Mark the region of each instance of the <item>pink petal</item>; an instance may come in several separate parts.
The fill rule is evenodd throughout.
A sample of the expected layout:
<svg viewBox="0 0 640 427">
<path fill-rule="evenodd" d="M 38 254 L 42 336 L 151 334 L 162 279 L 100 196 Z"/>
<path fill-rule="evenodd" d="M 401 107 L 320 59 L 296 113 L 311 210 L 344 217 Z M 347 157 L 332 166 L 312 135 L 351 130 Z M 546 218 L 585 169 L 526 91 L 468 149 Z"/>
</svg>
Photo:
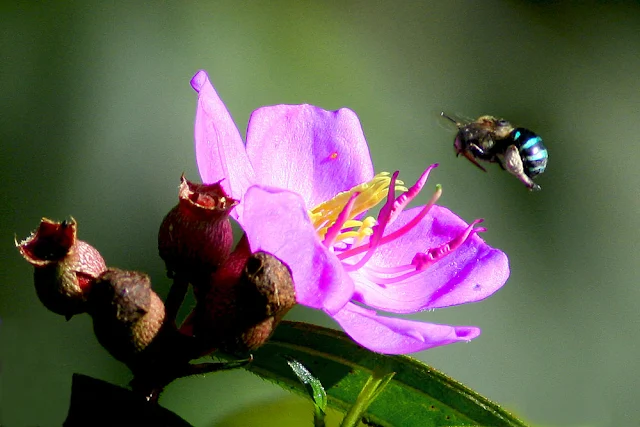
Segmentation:
<svg viewBox="0 0 640 427">
<path fill-rule="evenodd" d="M 198 94 L 198 100 L 195 123 L 195 148 L 198 167 L 203 182 L 210 184 L 223 180 L 222 185 L 227 194 L 237 200 L 241 200 L 246 190 L 254 181 L 254 174 L 239 132 L 224 104 L 219 97 L 210 82 L 207 73 L 201 70 L 191 79 L 191 85 Z M 231 213 L 237 219 L 243 210 L 241 204 Z"/>
<path fill-rule="evenodd" d="M 459 327 L 421 322 L 409 320 L 379 316 L 373 311 L 365 309 L 350 302 L 333 317 L 352 339 L 364 347 L 376 352 L 387 354 L 404 354 L 416 352 L 439 346 L 462 341 L 469 341 L 480 335 L 480 329 L 476 327 Z"/>
<path fill-rule="evenodd" d="M 258 109 L 253 112 L 247 129 L 247 153 L 254 168 L 257 180 L 261 184 L 290 190 L 302 195 L 308 209 L 322 202 L 332 198 L 339 192 L 347 190 L 372 178 L 374 174 L 368 147 L 358 119 L 354 112 L 345 108 L 335 111 L 328 111 L 309 105 L 277 105 Z"/>
<path fill-rule="evenodd" d="M 262 250 L 272 254 L 290 267 L 295 285 L 297 301 L 304 305 L 324 310 L 331 314 L 339 310 L 349 301 L 354 289 L 353 281 L 344 270 L 339 260 L 321 244 L 314 229 L 311 224 L 303 201 L 299 195 L 289 191 L 259 186 L 251 186 L 245 196 L 245 208 L 242 225 L 248 237 L 252 252 Z"/>
<path fill-rule="evenodd" d="M 409 313 L 428 309 L 444 307 L 482 300 L 497 291 L 506 281 L 509 276 L 508 258 L 504 253 L 489 246 L 477 235 L 470 238 L 459 248 L 424 271 L 396 284 L 378 285 L 366 274 L 368 266 L 380 266 L 385 267 L 409 264 L 417 251 L 423 252 L 447 242 L 463 231 L 468 225 L 445 207 L 434 206 L 423 220 L 409 232 L 396 240 L 380 247 L 364 268 L 351 274 L 356 286 L 355 300 L 381 310 L 399 313 Z M 416 215 L 420 208 L 414 208 L 402 213 L 395 222 L 388 227 L 387 234 L 400 227 Z"/>
</svg>

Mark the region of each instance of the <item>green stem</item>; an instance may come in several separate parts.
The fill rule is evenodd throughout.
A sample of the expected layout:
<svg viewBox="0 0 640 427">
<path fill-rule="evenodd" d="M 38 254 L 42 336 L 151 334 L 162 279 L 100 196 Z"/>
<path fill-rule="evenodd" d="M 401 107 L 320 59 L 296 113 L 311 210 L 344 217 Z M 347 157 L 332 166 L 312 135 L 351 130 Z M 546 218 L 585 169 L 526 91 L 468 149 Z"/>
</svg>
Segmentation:
<svg viewBox="0 0 640 427">
<path fill-rule="evenodd" d="M 395 374 L 395 372 L 389 372 L 384 366 L 376 368 L 368 379 L 358 396 L 354 404 L 349 410 L 342 421 L 340 427 L 357 427 L 369 406 L 380 394 L 391 380 Z"/>
<path fill-rule="evenodd" d="M 315 406 L 314 417 L 314 427 L 326 427 L 325 420 L 325 414 L 323 410 L 316 405 L 313 406 Z"/>
</svg>

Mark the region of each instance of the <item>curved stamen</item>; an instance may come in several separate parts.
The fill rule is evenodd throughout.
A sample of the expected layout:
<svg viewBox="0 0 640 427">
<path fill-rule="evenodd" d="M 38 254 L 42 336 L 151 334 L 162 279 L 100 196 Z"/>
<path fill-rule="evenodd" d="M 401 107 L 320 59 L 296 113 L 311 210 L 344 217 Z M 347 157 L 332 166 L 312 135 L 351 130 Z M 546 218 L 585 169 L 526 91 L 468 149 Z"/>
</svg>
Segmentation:
<svg viewBox="0 0 640 427">
<path fill-rule="evenodd" d="M 417 274 L 421 273 L 429 267 L 448 255 L 454 251 L 464 243 L 471 235 L 479 232 L 486 231 L 484 228 L 472 228 L 477 224 L 484 220 L 479 219 L 470 224 L 463 232 L 450 241 L 433 249 L 430 249 L 423 253 L 417 253 L 410 264 L 392 267 L 380 267 L 369 265 L 361 273 L 372 282 L 378 285 L 390 285 L 402 282 Z"/>
<path fill-rule="evenodd" d="M 378 276 L 371 278 L 373 282 L 379 285 L 391 285 L 397 283 L 402 282 L 411 277 L 422 272 L 423 271 L 414 270 L 404 274 L 396 276 L 388 277 L 378 277 Z"/>
<path fill-rule="evenodd" d="M 407 191 L 401 194 L 395 201 L 393 210 L 391 216 L 389 220 L 389 224 L 395 221 L 395 220 L 399 215 L 401 211 L 405 209 L 408 204 L 416 197 L 425 185 L 431 171 L 439 165 L 436 163 L 427 168 L 419 178 L 414 185 L 410 187 Z"/>
<path fill-rule="evenodd" d="M 383 234 L 393 210 L 395 201 L 394 190 L 399 171 L 395 171 L 391 178 L 391 182 L 389 186 L 387 197 L 387 201 L 380 211 L 378 218 L 378 224 L 373 227 L 373 234 L 370 238 L 369 244 L 367 245 L 360 246 L 360 248 L 367 248 L 366 254 L 354 264 L 348 264 L 344 266 L 348 271 L 357 270 L 367 263 L 373 255 Z M 351 251 L 349 249 L 338 256 L 339 258 L 349 252 Z"/>
<path fill-rule="evenodd" d="M 477 219 L 470 224 L 465 230 L 465 231 L 450 241 L 436 248 L 430 249 L 424 253 L 417 253 L 410 264 L 415 265 L 416 271 L 422 271 L 434 264 L 441 259 L 448 255 L 462 245 L 471 235 L 483 231 L 487 230 L 483 228 L 474 229 L 474 226 L 479 223 L 483 222 L 483 219 Z"/>
<path fill-rule="evenodd" d="M 357 203 L 352 211 L 355 216 L 375 206 L 383 199 L 387 192 L 387 188 L 389 187 L 390 179 L 388 171 L 376 175 L 372 180 L 356 186 L 347 191 L 339 193 L 334 197 L 314 207 L 309 213 L 309 215 L 316 226 L 315 219 L 319 218 L 323 220 L 336 218 L 352 194 L 356 193 L 360 193 Z M 406 191 L 402 181 L 396 181 L 397 190 L 402 191 Z"/>
<path fill-rule="evenodd" d="M 377 174 L 372 181 L 358 185 L 315 207 L 309 214 L 324 245 L 335 253 L 347 272 L 359 270 L 369 262 L 378 247 L 395 240 L 407 233 L 421 222 L 442 194 L 442 187 L 437 184 L 435 193 L 417 215 L 395 231 L 384 235 L 387 226 L 398 218 L 400 214 L 419 193 L 425 185 L 430 173 L 438 164 L 434 164 L 424 171 L 414 185 L 407 189 L 402 186 L 403 182 L 398 180 L 399 171 L 395 171 L 390 177 L 388 173 Z M 472 228 L 482 220 L 476 220 L 451 241 L 422 253 L 417 253 L 409 264 L 391 267 L 378 267 L 371 265 L 361 272 L 369 277 L 373 282 L 381 285 L 401 282 L 421 272 L 455 250 L 473 234 L 485 230 Z M 379 213 L 377 220 L 370 216 L 362 220 L 353 219 L 384 199 L 386 193 L 386 200 Z M 347 258 L 362 255 L 354 264 L 345 262 Z M 396 198 L 394 192 L 399 190 L 406 190 Z"/>
<path fill-rule="evenodd" d="M 346 204 L 354 194 L 359 193 L 350 211 L 350 219 L 354 221 L 352 227 L 361 227 L 362 223 L 354 219 L 359 215 L 365 212 L 379 203 L 387 195 L 391 181 L 390 174 L 385 172 L 376 175 L 372 180 L 351 188 L 350 190 L 339 193 L 333 198 L 318 205 L 308 212 L 311 221 L 321 239 L 323 239 L 329 227 L 333 225 L 344 208 Z M 396 180 L 392 188 L 396 191 L 409 191 L 404 186 L 402 181 Z M 350 227 L 345 224 L 342 229 Z"/>
<path fill-rule="evenodd" d="M 370 216 L 364 219 L 358 231 L 358 236 L 353 243 L 354 247 L 361 245 L 364 239 L 373 235 L 373 228 L 376 224 L 376 219 Z"/>
<path fill-rule="evenodd" d="M 397 230 L 381 238 L 377 243 L 378 247 L 398 238 L 406 233 L 420 222 L 426 215 L 430 209 L 437 201 L 440 197 L 442 193 L 442 187 L 438 184 L 436 187 L 436 191 L 429 201 L 418 214 L 409 222 Z M 366 251 L 372 246 L 373 241 L 368 242 L 370 243 L 358 247 L 350 249 L 338 255 L 339 260 L 343 260 L 349 257 L 357 255 Z"/>
<path fill-rule="evenodd" d="M 442 187 L 439 183 L 436 187 L 436 191 L 429 201 L 423 208 L 418 215 L 417 215 L 410 221 L 401 228 L 386 236 L 382 240 L 381 244 L 394 240 L 403 235 L 418 224 L 427 214 L 432 206 L 435 204 L 442 194 Z"/>
<path fill-rule="evenodd" d="M 342 225 L 341 229 L 343 230 L 355 228 L 361 229 L 365 222 L 356 220 L 351 219 L 347 219 Z M 328 231 L 333 225 L 333 223 L 327 225 L 320 229 L 316 230 L 320 237 L 325 237 Z M 337 238 L 336 241 L 344 240 L 340 234 Z"/>
<path fill-rule="evenodd" d="M 391 275 L 403 273 L 407 271 L 414 271 L 416 267 L 411 264 L 403 264 L 403 265 L 391 267 L 383 267 L 372 265 L 368 265 L 367 270 L 378 275 Z"/>
<path fill-rule="evenodd" d="M 360 193 L 352 194 L 342 210 L 338 215 L 335 222 L 328 228 L 323 243 L 327 247 L 332 246 L 346 222 L 352 217 L 351 215 L 355 202 L 358 197 Z"/>
</svg>

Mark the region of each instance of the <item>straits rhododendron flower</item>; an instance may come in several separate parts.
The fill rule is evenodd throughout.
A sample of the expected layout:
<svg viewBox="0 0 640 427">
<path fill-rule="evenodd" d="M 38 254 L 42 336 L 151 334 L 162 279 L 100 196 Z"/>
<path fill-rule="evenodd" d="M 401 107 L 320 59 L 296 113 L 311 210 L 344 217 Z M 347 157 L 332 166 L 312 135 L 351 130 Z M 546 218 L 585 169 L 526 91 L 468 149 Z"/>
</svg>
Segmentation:
<svg viewBox="0 0 640 427">
<path fill-rule="evenodd" d="M 477 220 L 469 225 L 449 210 L 435 204 L 442 190 L 438 187 L 426 206 L 405 209 L 421 190 L 434 166 L 428 168 L 413 186 L 406 188 L 396 172 L 375 174 L 367 145 L 357 116 L 351 110 L 326 111 L 310 105 L 279 105 L 260 108 L 251 114 L 245 143 L 225 106 L 218 96 L 204 71 L 199 71 L 190 83 L 199 96 L 195 124 L 195 144 L 198 167 L 204 183 L 220 182 L 229 196 L 240 201 L 231 214 L 239 223 L 247 235 L 252 251 L 262 250 L 273 254 L 290 268 L 295 286 L 297 303 L 326 311 L 358 343 L 376 352 L 391 354 L 404 354 L 477 337 L 481 330 L 475 327 L 443 325 L 380 315 L 376 312 L 409 313 L 478 301 L 492 294 L 504 284 L 509 275 L 508 260 L 504 253 L 487 245 L 478 235 Z M 367 216 L 367 210 L 382 203 L 379 216 Z"/>
</svg>

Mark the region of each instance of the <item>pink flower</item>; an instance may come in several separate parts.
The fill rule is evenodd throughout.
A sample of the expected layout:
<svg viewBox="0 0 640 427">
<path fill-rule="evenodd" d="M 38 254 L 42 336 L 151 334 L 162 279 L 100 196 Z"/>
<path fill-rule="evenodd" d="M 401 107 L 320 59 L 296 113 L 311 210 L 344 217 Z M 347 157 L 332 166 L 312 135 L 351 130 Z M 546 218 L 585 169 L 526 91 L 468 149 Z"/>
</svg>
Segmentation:
<svg viewBox="0 0 640 427">
<path fill-rule="evenodd" d="M 376 310 L 394 313 L 410 313 L 482 300 L 492 294 L 504 284 L 509 275 L 508 260 L 504 253 L 487 245 L 476 233 L 485 229 L 473 229 L 478 221 L 468 224 L 447 209 L 434 204 L 442 192 L 439 187 L 426 206 L 403 210 L 423 187 L 433 166 L 426 170 L 415 185 L 407 189 L 397 178 L 398 173 L 375 175 L 366 142 L 357 116 L 351 110 L 326 111 L 310 105 L 279 105 L 260 108 L 253 112 L 248 125 L 246 145 L 226 108 L 218 96 L 204 71 L 199 71 L 190 82 L 199 95 L 195 124 L 195 144 L 198 167 L 204 183 L 222 182 L 223 189 L 233 198 L 240 201 L 231 214 L 246 232 L 252 251 L 262 250 L 273 254 L 291 268 L 298 303 L 324 311 L 335 319 L 356 342 L 376 352 L 391 354 L 404 354 L 478 337 L 480 328 L 442 325 L 379 315 Z M 367 210 L 384 201 L 378 218 L 366 216 Z"/>
</svg>

